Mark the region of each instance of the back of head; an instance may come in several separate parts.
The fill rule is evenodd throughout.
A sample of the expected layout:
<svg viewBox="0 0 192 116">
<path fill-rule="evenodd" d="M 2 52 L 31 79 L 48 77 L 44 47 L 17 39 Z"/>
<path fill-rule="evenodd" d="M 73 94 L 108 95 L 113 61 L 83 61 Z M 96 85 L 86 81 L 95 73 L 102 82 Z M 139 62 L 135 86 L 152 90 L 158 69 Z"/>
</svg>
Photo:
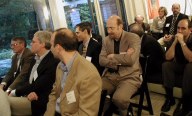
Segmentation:
<svg viewBox="0 0 192 116">
<path fill-rule="evenodd" d="M 92 24 L 89 22 L 82 22 L 76 25 L 76 29 L 78 26 L 81 31 L 87 30 L 87 34 L 88 32 L 89 36 L 92 29 Z"/>
<path fill-rule="evenodd" d="M 52 33 L 48 31 L 38 31 L 33 35 L 37 37 L 40 42 L 41 43 L 45 43 L 45 47 L 48 51 L 51 47 L 50 40 L 51 39 L 51 35 Z"/>
<path fill-rule="evenodd" d="M 78 44 L 78 42 L 77 37 L 75 33 L 69 29 L 65 28 L 62 28 L 57 30 L 53 33 L 55 33 L 54 46 L 57 44 L 58 44 L 63 47 L 64 50 L 65 48 L 65 51 L 73 51 L 77 50 Z"/>
<path fill-rule="evenodd" d="M 24 44 L 24 47 L 28 46 L 27 45 L 26 41 L 24 37 L 15 37 L 10 40 L 12 41 L 18 41 L 20 43 Z"/>
<path fill-rule="evenodd" d="M 144 31 L 142 27 L 140 27 L 142 26 L 136 23 L 134 23 L 130 25 L 130 32 L 134 33 L 141 37 L 144 33 Z"/>
</svg>

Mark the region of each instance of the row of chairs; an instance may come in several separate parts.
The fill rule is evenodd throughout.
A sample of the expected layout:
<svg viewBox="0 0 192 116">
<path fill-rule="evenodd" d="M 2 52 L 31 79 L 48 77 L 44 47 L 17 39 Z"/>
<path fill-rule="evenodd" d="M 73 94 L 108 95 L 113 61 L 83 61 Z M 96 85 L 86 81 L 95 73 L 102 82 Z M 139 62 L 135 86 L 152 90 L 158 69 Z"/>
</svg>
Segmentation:
<svg viewBox="0 0 192 116">
<path fill-rule="evenodd" d="M 143 81 L 140 88 L 138 90 L 134 95 L 133 94 L 131 99 L 132 99 L 137 96 L 139 96 L 139 102 L 137 103 L 134 102 L 134 103 L 131 102 L 128 109 L 127 109 L 129 113 L 131 113 L 132 116 L 133 114 L 133 107 L 136 107 L 138 109 L 137 114 L 137 116 L 141 116 L 142 110 L 144 110 L 148 111 L 150 115 L 153 115 L 153 110 L 150 97 L 148 88 L 147 84 L 148 64 L 150 57 L 151 56 L 147 56 L 145 57 L 140 57 L 140 62 L 142 69 L 143 72 L 142 73 Z M 102 116 L 104 107 L 107 94 L 107 92 L 108 91 L 104 90 L 102 92 L 101 98 L 99 111 L 98 116 Z M 145 106 L 144 103 L 144 98 L 146 98 L 147 103 Z M 112 114 L 114 110 L 111 110 L 111 112 Z M 110 95 L 110 99 L 111 97 L 112 99 L 112 95 Z M 130 114 L 127 114 L 127 116 L 130 116 Z M 111 99 L 110 100 L 110 102 L 112 102 Z M 110 106 L 113 107 L 114 109 L 114 106 Z"/>
</svg>

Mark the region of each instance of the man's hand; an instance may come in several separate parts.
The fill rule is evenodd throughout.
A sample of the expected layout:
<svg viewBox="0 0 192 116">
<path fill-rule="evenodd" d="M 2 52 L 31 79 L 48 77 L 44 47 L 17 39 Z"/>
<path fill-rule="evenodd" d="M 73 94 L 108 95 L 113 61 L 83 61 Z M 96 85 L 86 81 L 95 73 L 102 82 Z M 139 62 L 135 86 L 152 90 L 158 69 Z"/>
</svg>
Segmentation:
<svg viewBox="0 0 192 116">
<path fill-rule="evenodd" d="M 27 97 L 29 101 L 38 100 L 38 97 L 36 93 L 35 92 L 31 92 L 30 95 L 29 93 Z"/>
<path fill-rule="evenodd" d="M 166 42 L 170 41 L 171 40 L 173 35 L 166 35 L 163 37 L 163 41 Z"/>
<path fill-rule="evenodd" d="M 114 54 L 110 54 L 106 57 L 109 59 L 112 59 L 114 56 Z"/>
<path fill-rule="evenodd" d="M 129 55 L 133 54 L 135 50 L 133 48 L 129 48 L 127 51 L 128 56 Z"/>
<path fill-rule="evenodd" d="M 184 42 L 185 44 L 183 34 L 179 33 L 178 32 L 175 36 L 175 40 L 176 38 L 178 42 L 182 45 Z"/>
<path fill-rule="evenodd" d="M 0 89 L 2 89 L 2 91 L 5 85 L 1 84 L 0 85 Z"/>
</svg>

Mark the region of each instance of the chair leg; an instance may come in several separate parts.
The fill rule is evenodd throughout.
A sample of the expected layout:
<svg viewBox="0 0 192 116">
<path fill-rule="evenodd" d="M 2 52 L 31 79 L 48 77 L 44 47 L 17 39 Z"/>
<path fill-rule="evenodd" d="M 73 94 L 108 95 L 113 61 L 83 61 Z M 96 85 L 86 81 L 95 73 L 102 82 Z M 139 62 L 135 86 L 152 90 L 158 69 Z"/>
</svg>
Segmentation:
<svg viewBox="0 0 192 116">
<path fill-rule="evenodd" d="M 137 116 L 141 116 L 142 111 L 143 107 L 144 95 L 144 91 L 142 89 L 142 92 L 140 94 L 139 104 L 138 109 Z"/>
<path fill-rule="evenodd" d="M 102 116 L 104 106 L 107 93 L 107 90 L 103 90 L 101 94 L 100 106 L 99 109 L 98 116 Z"/>
<path fill-rule="evenodd" d="M 133 112 L 133 108 L 131 104 L 131 102 L 128 108 L 127 116 L 134 116 Z"/>
<path fill-rule="evenodd" d="M 145 92 L 147 102 L 148 108 L 148 112 L 149 110 L 150 115 L 153 115 L 153 110 L 151 101 L 149 93 L 148 87 L 144 88 L 146 89 Z M 146 85 L 147 87 L 147 84 Z"/>
</svg>

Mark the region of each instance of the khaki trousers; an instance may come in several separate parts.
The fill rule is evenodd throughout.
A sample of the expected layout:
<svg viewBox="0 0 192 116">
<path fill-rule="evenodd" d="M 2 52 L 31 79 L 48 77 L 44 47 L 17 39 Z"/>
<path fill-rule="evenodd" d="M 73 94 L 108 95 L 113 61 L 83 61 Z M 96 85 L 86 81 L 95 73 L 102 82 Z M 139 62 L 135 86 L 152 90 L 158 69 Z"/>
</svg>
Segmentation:
<svg viewBox="0 0 192 116">
<path fill-rule="evenodd" d="M 30 116 L 32 114 L 31 111 L 31 102 L 26 98 L 28 97 L 8 97 L 9 103 L 10 103 L 11 111 L 12 116 Z"/>
</svg>

